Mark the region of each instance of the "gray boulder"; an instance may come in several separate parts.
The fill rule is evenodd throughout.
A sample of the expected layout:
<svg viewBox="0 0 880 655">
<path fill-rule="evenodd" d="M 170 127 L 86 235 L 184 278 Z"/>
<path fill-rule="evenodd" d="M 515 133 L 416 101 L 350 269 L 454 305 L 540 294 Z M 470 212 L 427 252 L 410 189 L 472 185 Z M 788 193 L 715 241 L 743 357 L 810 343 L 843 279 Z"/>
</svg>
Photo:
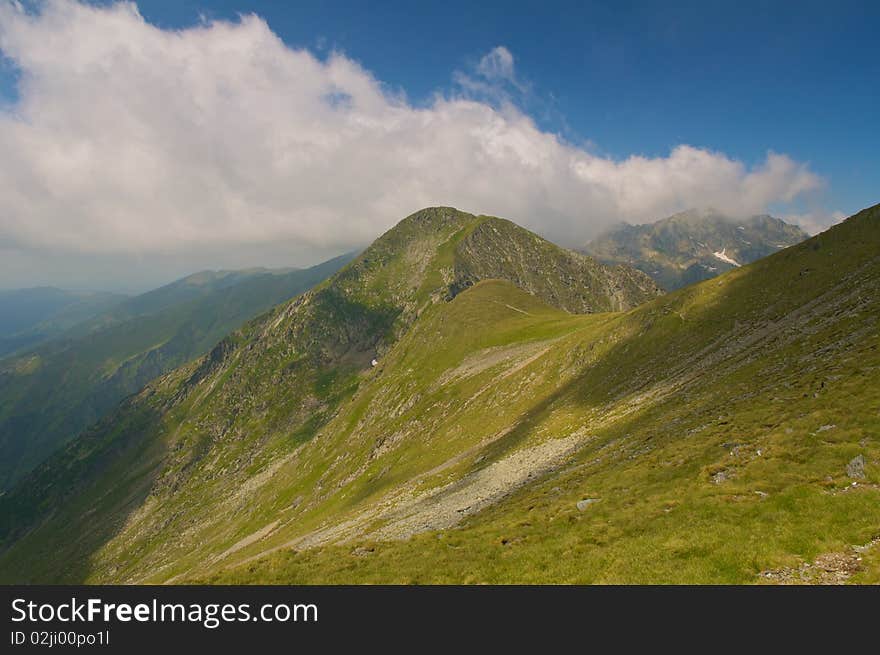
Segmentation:
<svg viewBox="0 0 880 655">
<path fill-rule="evenodd" d="M 588 507 L 594 503 L 599 501 L 599 498 L 589 498 L 578 501 L 576 505 L 579 511 L 585 511 Z"/>
<path fill-rule="evenodd" d="M 848 477 L 855 479 L 862 479 L 866 477 L 864 468 L 865 468 L 866 461 L 864 455 L 860 454 L 852 459 L 847 465 L 846 470 Z"/>
</svg>

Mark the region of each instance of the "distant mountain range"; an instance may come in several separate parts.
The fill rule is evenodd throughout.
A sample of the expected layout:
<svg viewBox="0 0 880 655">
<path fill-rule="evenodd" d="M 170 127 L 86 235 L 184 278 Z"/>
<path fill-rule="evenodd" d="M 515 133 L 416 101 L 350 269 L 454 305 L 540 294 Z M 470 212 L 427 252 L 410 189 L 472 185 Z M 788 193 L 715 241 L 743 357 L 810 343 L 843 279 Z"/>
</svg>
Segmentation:
<svg viewBox="0 0 880 655">
<path fill-rule="evenodd" d="M 83 428 L 96 421 L 123 398 L 141 389 L 146 382 L 208 351 L 219 340 L 251 318 L 317 284 L 352 258 L 345 256 L 308 269 L 220 271 L 203 271 L 137 297 L 112 299 L 105 311 L 97 312 L 98 302 L 90 305 L 91 311 L 79 314 L 85 319 L 71 325 L 37 347 L 0 359 L 0 490 L 7 488 L 62 444 L 76 436 Z M 51 295 L 67 299 L 68 294 L 45 294 L 39 291 L 15 293 L 22 304 L 31 296 Z M 71 317 L 74 305 L 66 305 L 66 310 L 54 311 L 56 326 L 60 315 Z"/>
<path fill-rule="evenodd" d="M 201 357 L 155 378 L 18 481 L 0 500 L 0 582 L 420 583 L 873 582 L 880 580 L 880 381 L 880 206 L 875 206 L 814 237 L 686 288 L 663 295 L 648 275 L 624 264 L 611 266 L 559 247 L 507 221 L 442 207 L 425 209 L 404 219 L 331 277 L 234 330 Z M 745 262 L 747 249 L 687 231 L 719 261 Z M 733 224 L 734 236 L 752 242 L 747 225 Z M 19 359 L 23 375 L 41 364 Z"/>
<path fill-rule="evenodd" d="M 21 349 L 34 346 L 59 335 L 68 329 L 94 316 L 106 311 L 127 297 L 123 295 L 103 292 L 88 292 L 68 291 L 50 287 L 38 287 L 28 289 L 0 290 L 0 357 Z"/>
<path fill-rule="evenodd" d="M 711 211 L 690 210 L 649 224 L 639 225 L 621 225 L 587 244 L 581 251 L 607 263 L 630 265 L 648 274 L 664 289 L 673 290 L 716 276 L 735 267 L 750 263 L 806 239 L 810 236 L 798 227 L 767 215 L 736 219 Z"/>
</svg>

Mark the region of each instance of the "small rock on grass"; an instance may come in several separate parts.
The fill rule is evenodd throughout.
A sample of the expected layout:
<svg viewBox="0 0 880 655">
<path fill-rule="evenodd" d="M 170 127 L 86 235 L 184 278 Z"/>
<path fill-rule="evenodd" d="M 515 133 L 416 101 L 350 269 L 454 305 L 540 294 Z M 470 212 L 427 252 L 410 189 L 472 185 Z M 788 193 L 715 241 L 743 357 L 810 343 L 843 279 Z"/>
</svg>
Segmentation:
<svg viewBox="0 0 880 655">
<path fill-rule="evenodd" d="M 846 470 L 848 477 L 861 479 L 866 477 L 864 469 L 866 462 L 864 455 L 860 454 L 852 459 L 847 465 Z"/>
<path fill-rule="evenodd" d="M 720 484 L 726 481 L 729 477 L 727 470 L 719 471 L 712 475 L 711 479 L 714 484 Z"/>
<path fill-rule="evenodd" d="M 599 498 L 586 498 L 588 499 L 583 499 L 577 502 L 576 506 L 579 511 L 584 511 L 591 505 L 596 502 L 600 500 Z"/>
</svg>

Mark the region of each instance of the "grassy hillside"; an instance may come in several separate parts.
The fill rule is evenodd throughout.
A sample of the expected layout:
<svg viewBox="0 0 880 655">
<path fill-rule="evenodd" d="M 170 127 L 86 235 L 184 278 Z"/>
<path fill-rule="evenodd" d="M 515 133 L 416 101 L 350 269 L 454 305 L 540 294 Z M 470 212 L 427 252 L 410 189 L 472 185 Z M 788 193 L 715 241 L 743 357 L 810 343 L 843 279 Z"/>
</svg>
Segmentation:
<svg viewBox="0 0 880 655">
<path fill-rule="evenodd" d="M 189 580 L 236 583 L 445 582 L 880 582 L 880 306 L 880 209 L 873 207 L 820 236 L 757 263 L 642 306 L 626 314 L 568 318 L 530 350 L 530 336 L 495 329 L 506 319 L 484 315 L 447 340 L 426 325 L 431 346 L 413 343 L 386 379 L 418 371 L 422 387 L 436 390 L 418 401 L 443 412 L 444 420 L 430 423 L 430 410 L 417 406 L 392 422 L 378 414 L 370 427 L 360 423 L 358 434 L 380 435 L 410 425 L 393 451 L 374 458 L 361 476 L 370 491 L 356 495 L 357 481 L 338 487 L 336 507 L 315 506 L 323 518 L 318 529 L 277 516 L 280 524 L 220 560 L 192 568 Z M 511 307 L 530 300 L 491 282 L 460 296 L 447 311 L 477 311 L 500 294 Z M 484 336 L 497 335 L 510 358 L 500 361 L 497 347 L 484 342 L 462 357 L 459 349 L 463 332 L 474 338 L 477 324 L 490 326 Z M 541 329 L 548 317 L 531 310 L 534 320 L 520 314 L 521 330 Z"/>
<path fill-rule="evenodd" d="M 52 342 L 0 362 L 0 489 L 8 488 L 58 447 L 113 408 L 121 399 L 141 389 L 146 382 L 207 352 L 217 341 L 249 319 L 316 284 L 340 268 L 351 257 L 342 257 L 309 269 L 280 271 L 263 270 L 206 272 L 190 276 L 165 287 L 120 302 L 109 311 L 76 325 Z"/>
<path fill-rule="evenodd" d="M 713 212 L 690 210 L 650 224 L 620 226 L 588 244 L 582 251 L 604 262 L 614 264 L 628 264 L 648 274 L 664 289 L 673 290 L 716 276 L 737 266 L 748 264 L 808 238 L 804 231 L 779 219 L 763 215 L 736 220 Z"/>
<path fill-rule="evenodd" d="M 407 218 L 326 283 L 248 324 L 219 344 L 204 358 L 164 376 L 27 477 L 0 502 L 0 528 L 7 546 L 0 565 L 5 579 L 51 580 L 172 578 L 198 563 L 221 558 L 226 550 L 240 551 L 254 530 L 270 531 L 276 512 L 290 510 L 301 526 L 313 526 L 354 500 L 373 498 L 372 468 L 364 460 L 376 447 L 359 428 L 357 444 L 347 437 L 361 421 L 398 418 L 418 404 L 418 394 L 383 375 L 414 336 L 456 307 L 467 307 L 468 287 L 479 274 L 479 264 L 492 255 L 506 263 L 492 272 L 514 282 L 501 286 L 517 295 L 509 299 L 502 294 L 479 306 L 485 316 L 546 317 L 547 325 L 524 331 L 542 338 L 555 337 L 564 326 L 584 319 L 559 309 L 573 298 L 586 298 L 592 307 L 632 306 L 659 293 L 645 275 L 602 267 L 582 256 L 572 255 L 507 222 L 434 207 Z M 556 253 L 560 272 L 576 286 L 581 278 L 607 295 L 562 294 L 559 287 L 539 284 L 543 272 L 528 265 L 547 253 Z M 485 228 L 504 236 L 502 249 L 481 253 L 472 246 Z M 397 440 L 393 433 L 382 432 L 381 440 L 390 451 Z M 431 409 L 438 425 L 445 417 L 441 407 Z M 352 482 L 342 500 L 333 491 Z M 524 293 L 515 284 L 542 294 L 541 299 Z M 489 341 L 505 337 L 496 325 Z M 454 443 L 431 456 L 457 451 Z"/>
</svg>

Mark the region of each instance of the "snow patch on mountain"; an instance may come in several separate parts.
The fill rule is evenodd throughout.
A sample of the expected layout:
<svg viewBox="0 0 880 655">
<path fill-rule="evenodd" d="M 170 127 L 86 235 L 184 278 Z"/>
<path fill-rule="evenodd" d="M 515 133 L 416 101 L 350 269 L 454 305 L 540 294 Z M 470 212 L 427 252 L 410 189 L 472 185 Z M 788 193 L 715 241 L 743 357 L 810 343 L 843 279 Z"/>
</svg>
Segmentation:
<svg viewBox="0 0 880 655">
<path fill-rule="evenodd" d="M 726 254 L 726 248 L 724 248 L 720 251 L 716 251 L 712 254 L 718 259 L 724 262 L 731 264 L 735 266 L 741 266 L 738 262 Z"/>
</svg>

